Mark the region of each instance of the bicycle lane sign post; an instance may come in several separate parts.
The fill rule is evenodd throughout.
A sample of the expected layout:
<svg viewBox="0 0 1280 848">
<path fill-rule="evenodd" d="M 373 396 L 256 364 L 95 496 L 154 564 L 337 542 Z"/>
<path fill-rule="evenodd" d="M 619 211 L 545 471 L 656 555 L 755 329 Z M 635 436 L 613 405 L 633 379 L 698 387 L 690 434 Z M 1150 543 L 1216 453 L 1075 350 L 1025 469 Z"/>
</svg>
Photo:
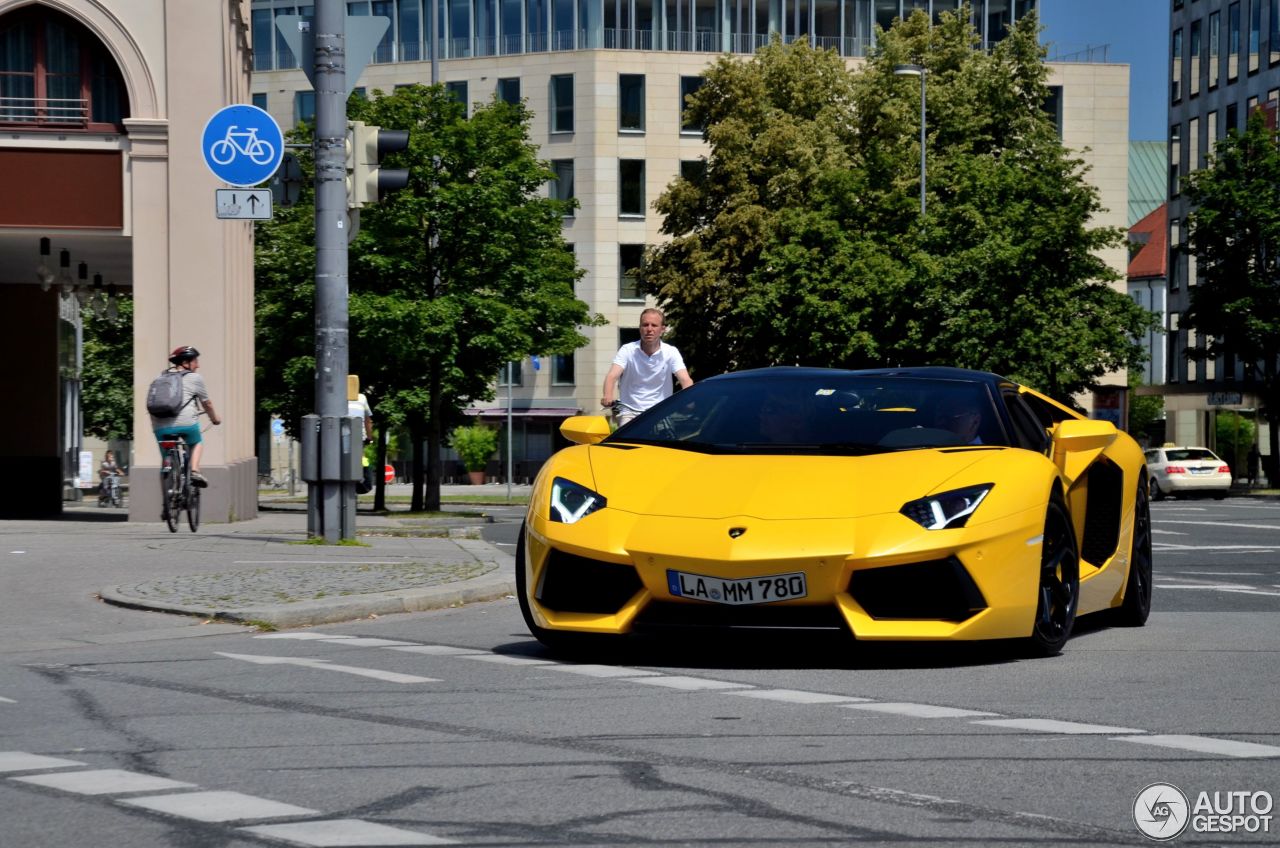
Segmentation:
<svg viewBox="0 0 1280 848">
<path fill-rule="evenodd" d="M 218 110 L 207 122 L 202 135 L 201 150 L 205 163 L 217 178 L 233 186 L 246 187 L 256 186 L 267 181 L 276 171 L 283 157 L 285 140 L 276 121 L 262 108 L 245 104 L 234 104 Z"/>
</svg>

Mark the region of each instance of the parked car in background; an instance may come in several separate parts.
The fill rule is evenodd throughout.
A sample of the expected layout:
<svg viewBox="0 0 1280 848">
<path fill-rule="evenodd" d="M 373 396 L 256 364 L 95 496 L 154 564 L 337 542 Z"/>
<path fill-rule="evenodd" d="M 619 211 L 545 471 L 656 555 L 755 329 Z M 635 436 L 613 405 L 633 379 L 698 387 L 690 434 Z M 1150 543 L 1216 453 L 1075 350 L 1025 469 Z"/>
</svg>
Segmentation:
<svg viewBox="0 0 1280 848">
<path fill-rule="evenodd" d="M 1224 498 L 1231 485 L 1232 475 L 1229 465 L 1206 447 L 1164 446 L 1145 451 L 1150 484 L 1150 493 L 1153 500 L 1158 500 L 1168 496 L 1211 496 L 1219 499 Z"/>
</svg>

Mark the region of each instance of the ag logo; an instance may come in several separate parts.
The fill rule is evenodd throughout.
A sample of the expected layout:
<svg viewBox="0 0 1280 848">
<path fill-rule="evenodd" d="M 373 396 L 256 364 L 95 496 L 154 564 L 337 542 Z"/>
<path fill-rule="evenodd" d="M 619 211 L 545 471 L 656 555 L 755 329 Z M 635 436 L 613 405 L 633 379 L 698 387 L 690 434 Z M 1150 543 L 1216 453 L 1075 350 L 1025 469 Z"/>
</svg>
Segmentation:
<svg viewBox="0 0 1280 848">
<path fill-rule="evenodd" d="M 1190 817 L 1190 809 L 1186 795 L 1174 785 L 1166 783 L 1154 783 L 1144 788 L 1135 799 L 1133 807 L 1133 818 L 1140 831 L 1149 838 L 1159 841 L 1167 841 L 1178 837 L 1187 827 Z"/>
</svg>

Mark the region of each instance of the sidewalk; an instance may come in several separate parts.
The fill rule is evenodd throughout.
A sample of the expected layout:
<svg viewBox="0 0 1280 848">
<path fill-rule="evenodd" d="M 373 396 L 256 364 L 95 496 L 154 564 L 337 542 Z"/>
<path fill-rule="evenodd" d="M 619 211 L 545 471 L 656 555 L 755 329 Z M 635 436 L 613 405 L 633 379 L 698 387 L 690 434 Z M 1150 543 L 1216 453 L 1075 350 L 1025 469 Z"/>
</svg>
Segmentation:
<svg viewBox="0 0 1280 848">
<path fill-rule="evenodd" d="M 238 523 L 202 525 L 193 535 L 183 523 L 175 534 L 159 523 L 113 522 L 91 501 L 67 516 L 65 529 L 74 535 L 83 530 L 113 539 L 100 554 L 102 576 L 119 575 L 97 591 L 103 601 L 119 606 L 198 616 L 212 620 L 284 628 L 348 621 L 371 616 L 443 608 L 514 595 L 514 557 L 482 540 L 478 530 L 491 519 L 465 514 L 414 518 L 358 512 L 356 544 L 316 544 L 306 536 L 306 505 L 262 499 L 260 517 Z M 506 485 L 478 487 L 445 487 L 444 494 L 480 494 L 505 498 Z M 447 511 L 484 513 L 485 505 L 447 504 Z M 527 495 L 529 487 L 513 487 L 513 494 Z"/>
</svg>

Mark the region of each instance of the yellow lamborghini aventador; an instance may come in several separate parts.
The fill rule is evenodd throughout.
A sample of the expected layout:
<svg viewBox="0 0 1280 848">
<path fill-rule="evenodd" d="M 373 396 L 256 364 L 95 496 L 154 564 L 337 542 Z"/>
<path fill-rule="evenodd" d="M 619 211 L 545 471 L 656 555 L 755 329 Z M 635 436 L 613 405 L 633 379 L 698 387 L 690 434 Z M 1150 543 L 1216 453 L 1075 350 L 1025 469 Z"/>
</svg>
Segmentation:
<svg viewBox="0 0 1280 848">
<path fill-rule="evenodd" d="M 550 646 L 562 645 L 584 634 L 624 634 L 647 628 L 690 626 L 840 628 L 863 640 L 942 640 L 1025 639 L 1037 653 L 1057 653 L 1069 639 L 1076 616 L 1107 610 L 1118 624 L 1143 625 L 1150 611 L 1152 562 L 1148 491 L 1143 453 L 1135 441 L 1108 422 L 1089 419 L 1025 387 L 989 373 L 939 367 L 858 371 L 777 367 L 722 375 L 681 391 L 614 432 L 603 417 L 579 416 L 566 420 L 560 431 L 575 444 L 551 457 L 536 479 L 516 556 L 520 608 L 533 635 Z"/>
</svg>

